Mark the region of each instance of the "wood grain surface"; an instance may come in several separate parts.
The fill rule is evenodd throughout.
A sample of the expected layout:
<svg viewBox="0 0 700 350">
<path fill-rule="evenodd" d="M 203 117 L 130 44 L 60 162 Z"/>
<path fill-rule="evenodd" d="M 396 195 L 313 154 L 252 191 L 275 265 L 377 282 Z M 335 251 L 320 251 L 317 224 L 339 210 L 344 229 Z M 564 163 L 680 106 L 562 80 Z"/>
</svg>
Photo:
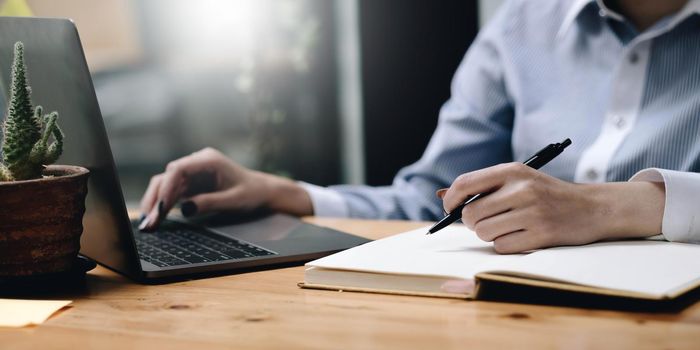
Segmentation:
<svg viewBox="0 0 700 350">
<path fill-rule="evenodd" d="M 388 348 L 414 349 L 475 348 L 525 349 L 568 348 L 653 349 L 700 349 L 700 302 L 679 312 L 659 313 L 624 312 L 561 307 L 313 290 L 299 289 L 295 283 L 303 279 L 303 267 L 295 267 L 159 285 L 138 285 L 102 267 L 89 272 L 86 291 L 66 296 L 75 300 L 73 305 L 54 316 L 41 326 L 19 329 L 0 329 L 0 349 L 176 349 L 365 349 Z M 373 238 L 378 238 L 424 225 L 427 223 L 307 218 L 310 222 Z"/>
</svg>

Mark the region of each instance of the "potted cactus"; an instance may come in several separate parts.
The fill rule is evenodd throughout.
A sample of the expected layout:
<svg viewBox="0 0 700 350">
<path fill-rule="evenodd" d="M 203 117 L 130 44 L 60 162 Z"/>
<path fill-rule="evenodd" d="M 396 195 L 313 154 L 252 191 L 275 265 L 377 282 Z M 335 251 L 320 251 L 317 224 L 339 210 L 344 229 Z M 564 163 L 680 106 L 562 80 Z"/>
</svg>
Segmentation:
<svg viewBox="0 0 700 350">
<path fill-rule="evenodd" d="M 24 62 L 24 49 L 21 41 L 14 45 L 14 58 L 12 66 L 10 99 L 7 114 L 2 127 L 2 157 L 0 161 L 0 277 L 33 276 L 70 271 L 79 250 L 89 170 L 75 166 L 51 165 L 60 157 L 63 149 L 63 134 L 57 123 L 58 113 L 54 112 L 44 115 L 41 106 L 33 107 L 30 96 L 31 92 L 28 82 L 27 68 Z"/>
</svg>

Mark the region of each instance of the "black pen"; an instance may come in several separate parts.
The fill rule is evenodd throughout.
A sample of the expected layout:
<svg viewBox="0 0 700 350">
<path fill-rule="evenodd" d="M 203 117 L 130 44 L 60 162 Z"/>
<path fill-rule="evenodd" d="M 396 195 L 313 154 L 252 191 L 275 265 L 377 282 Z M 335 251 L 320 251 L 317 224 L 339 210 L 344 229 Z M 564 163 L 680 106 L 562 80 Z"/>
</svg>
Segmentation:
<svg viewBox="0 0 700 350">
<path fill-rule="evenodd" d="M 560 154 L 568 146 L 572 143 L 570 139 L 566 138 L 563 142 L 550 144 L 542 149 L 534 155 L 523 163 L 535 169 L 538 169 L 546 164 Z M 447 215 L 430 228 L 427 234 L 431 234 L 436 232 L 462 218 L 462 211 L 465 206 L 487 195 L 489 193 L 481 193 L 473 196 L 453 210 Z"/>
</svg>

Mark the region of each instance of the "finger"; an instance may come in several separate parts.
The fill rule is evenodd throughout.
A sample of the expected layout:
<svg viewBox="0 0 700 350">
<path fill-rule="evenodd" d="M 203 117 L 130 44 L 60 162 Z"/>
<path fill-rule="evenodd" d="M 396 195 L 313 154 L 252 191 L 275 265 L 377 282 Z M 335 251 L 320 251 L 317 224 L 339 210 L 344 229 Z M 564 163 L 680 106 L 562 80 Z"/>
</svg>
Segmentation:
<svg viewBox="0 0 700 350">
<path fill-rule="evenodd" d="M 504 254 L 509 254 L 525 252 L 550 246 L 546 241 L 545 236 L 536 233 L 528 230 L 522 230 L 500 236 L 494 240 L 494 248 L 497 253 Z"/>
<path fill-rule="evenodd" d="M 147 232 L 152 232 L 157 229 L 160 223 L 165 216 L 165 214 L 162 200 L 158 200 L 151 210 L 147 215 L 141 222 L 138 228 L 140 231 Z"/>
<path fill-rule="evenodd" d="M 163 202 L 164 210 L 166 212 L 170 210 L 181 196 L 185 193 L 188 183 L 189 171 L 187 167 L 187 161 L 178 163 L 172 162 L 168 165 L 158 188 L 158 194 L 157 192 L 158 201 Z"/>
<path fill-rule="evenodd" d="M 162 177 L 155 193 L 155 204 L 148 214 L 146 220 L 139 228 L 145 231 L 152 231 L 156 229 L 183 192 L 186 185 L 186 176 L 180 170 L 168 168 Z"/>
<path fill-rule="evenodd" d="M 187 202 L 191 202 L 194 207 L 189 209 L 188 216 L 216 211 L 235 210 L 239 208 L 241 203 L 242 192 L 240 188 L 233 188 L 228 190 L 201 194 L 194 196 L 188 199 Z"/>
<path fill-rule="evenodd" d="M 489 242 L 493 241 L 499 237 L 511 233 L 525 229 L 525 223 L 529 220 L 525 210 L 512 210 L 498 214 L 477 222 L 473 230 L 474 230 L 478 237 L 484 241 Z"/>
<path fill-rule="evenodd" d="M 188 178 L 193 174 L 204 172 L 212 172 L 214 167 L 213 152 L 206 149 L 170 162 L 166 168 L 166 172 L 162 176 L 159 185 L 156 190 L 156 203 L 147 216 L 148 223 L 144 225 L 145 230 L 154 230 L 165 217 L 166 215 L 179 199 L 186 192 L 188 185 Z"/>
<path fill-rule="evenodd" d="M 182 195 L 189 197 L 202 193 L 213 192 L 218 189 L 217 177 L 217 173 L 213 170 L 206 169 L 191 173 L 188 177 L 187 187 L 185 193 Z"/>
<path fill-rule="evenodd" d="M 443 203 L 445 210 L 449 212 L 464 202 L 469 195 L 474 195 L 479 193 L 490 192 L 502 186 L 511 178 L 525 176 L 530 172 L 534 170 L 521 163 L 506 163 L 467 173 L 460 175 L 452 184 L 446 193 L 443 199 Z"/>
<path fill-rule="evenodd" d="M 462 220 L 469 228 L 474 229 L 478 222 L 499 214 L 518 208 L 525 200 L 518 195 L 518 188 L 507 184 L 494 192 L 492 192 L 476 201 L 473 202 L 463 208 L 462 213 Z"/>
<path fill-rule="evenodd" d="M 162 179 L 162 174 L 159 174 L 152 177 L 151 178 L 148 186 L 141 200 L 140 209 L 142 216 L 144 216 L 151 211 L 156 203 L 157 199 L 157 194 L 158 188 Z"/>
</svg>

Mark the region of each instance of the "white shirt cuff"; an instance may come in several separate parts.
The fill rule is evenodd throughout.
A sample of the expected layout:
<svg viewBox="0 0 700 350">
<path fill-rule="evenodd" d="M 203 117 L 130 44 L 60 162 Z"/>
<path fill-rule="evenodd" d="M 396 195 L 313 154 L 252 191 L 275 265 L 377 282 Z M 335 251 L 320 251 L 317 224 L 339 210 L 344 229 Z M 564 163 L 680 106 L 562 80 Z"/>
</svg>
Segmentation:
<svg viewBox="0 0 700 350">
<path fill-rule="evenodd" d="M 349 208 L 344 198 L 336 191 L 323 187 L 303 182 L 298 182 L 298 184 L 307 191 L 311 199 L 315 217 L 316 216 L 325 217 L 349 217 Z"/>
<path fill-rule="evenodd" d="M 700 173 L 684 172 L 653 168 L 648 168 L 640 171 L 631 177 L 629 181 L 639 181 L 662 182 L 665 184 L 665 207 L 663 216 L 662 229 L 663 236 L 669 241 L 680 242 L 696 243 L 700 242 L 700 211 L 697 205 L 697 199 L 700 198 Z"/>
</svg>

